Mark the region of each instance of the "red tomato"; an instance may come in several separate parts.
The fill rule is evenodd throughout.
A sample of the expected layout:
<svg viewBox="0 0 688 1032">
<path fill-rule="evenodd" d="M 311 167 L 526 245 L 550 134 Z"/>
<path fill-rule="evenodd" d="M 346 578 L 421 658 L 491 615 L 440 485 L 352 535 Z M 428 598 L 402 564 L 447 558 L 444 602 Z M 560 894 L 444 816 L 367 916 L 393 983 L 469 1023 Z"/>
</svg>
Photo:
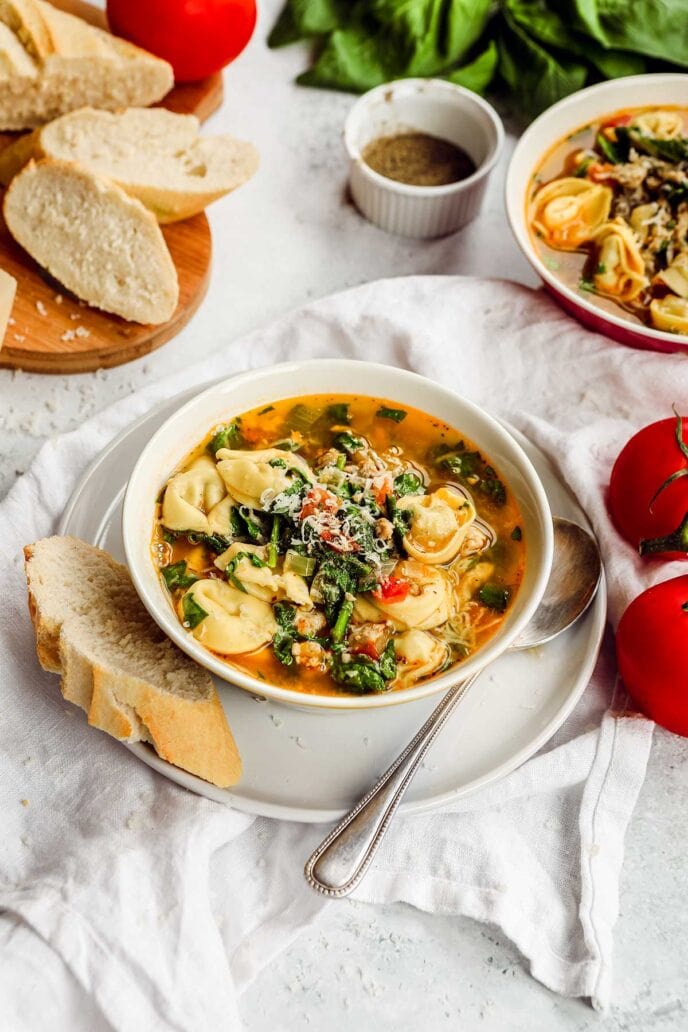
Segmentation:
<svg viewBox="0 0 688 1032">
<path fill-rule="evenodd" d="M 609 500 L 610 515 L 617 529 L 626 540 L 644 554 L 656 554 L 666 558 L 688 559 L 688 447 L 684 442 L 681 418 L 660 420 L 647 426 L 630 439 L 617 458 L 610 477 Z M 670 481 L 674 474 L 684 470 L 679 477 Z"/>
<path fill-rule="evenodd" d="M 381 582 L 378 586 L 372 593 L 375 598 L 388 602 L 402 602 L 407 596 L 410 589 L 410 582 L 404 579 L 392 576 Z"/>
<path fill-rule="evenodd" d="M 380 654 L 376 646 L 372 641 L 368 641 L 357 644 L 351 647 L 350 651 L 354 654 L 364 654 L 376 661 L 380 659 Z"/>
<path fill-rule="evenodd" d="M 107 18 L 112 32 L 127 39 L 169 62 L 173 66 L 176 82 L 186 82 L 200 80 L 217 72 L 238 56 L 250 40 L 256 23 L 256 0 L 123 0 L 107 0 Z"/>
<path fill-rule="evenodd" d="M 298 518 L 302 520 L 313 515 L 320 511 L 331 513 L 337 512 L 341 506 L 340 500 L 331 492 L 323 488 L 317 487 L 310 489 L 305 496 Z"/>
<path fill-rule="evenodd" d="M 629 125 L 633 116 L 626 114 L 619 114 L 621 115 L 613 116 L 605 121 L 601 127 L 602 129 L 610 127 L 623 126 Z"/>
<path fill-rule="evenodd" d="M 630 694 L 648 716 L 672 732 L 688 737 L 688 576 L 684 575 L 659 584 L 645 591 L 631 603 L 620 621 L 616 637 L 617 658 L 621 677 Z"/>
</svg>

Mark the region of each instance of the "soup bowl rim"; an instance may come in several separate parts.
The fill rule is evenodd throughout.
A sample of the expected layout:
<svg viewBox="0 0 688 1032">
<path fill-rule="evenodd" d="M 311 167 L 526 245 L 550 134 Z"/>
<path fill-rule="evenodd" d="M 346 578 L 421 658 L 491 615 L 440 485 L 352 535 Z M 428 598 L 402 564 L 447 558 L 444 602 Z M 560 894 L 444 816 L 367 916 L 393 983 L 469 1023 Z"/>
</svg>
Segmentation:
<svg viewBox="0 0 688 1032">
<path fill-rule="evenodd" d="M 626 316 L 609 312 L 571 288 L 546 266 L 532 239 L 528 222 L 528 193 L 532 177 L 545 155 L 573 129 L 584 126 L 587 121 L 610 115 L 621 109 L 668 106 L 683 107 L 671 97 L 671 88 L 680 87 L 685 91 L 685 106 L 688 110 L 688 73 L 653 73 L 605 81 L 581 89 L 550 106 L 532 122 L 518 140 L 509 162 L 505 181 L 504 194 L 507 217 L 513 235 L 524 256 L 550 291 L 568 301 L 568 309 L 580 310 L 588 316 L 587 323 L 602 333 L 610 326 L 615 327 L 617 339 L 636 338 L 650 348 L 655 341 L 663 350 L 681 350 L 688 347 L 688 337 L 635 322 Z M 638 102 L 638 93 L 649 84 L 668 87 L 666 101 Z M 586 110 L 592 98 L 599 98 L 599 108 L 567 126 L 564 132 L 555 126 L 559 119 L 580 110 Z M 544 146 L 534 142 L 548 123 L 553 127 Z M 518 167 L 521 161 L 526 168 L 525 179 Z M 602 104 L 607 97 L 615 100 Z"/>
<path fill-rule="evenodd" d="M 418 374 L 381 364 L 341 359 L 312 359 L 252 369 L 220 381 L 202 390 L 170 416 L 150 439 L 138 457 L 126 487 L 122 515 L 122 531 L 126 561 L 136 591 L 154 621 L 181 650 L 220 679 L 259 697 L 303 708 L 338 711 L 372 709 L 416 701 L 441 692 L 479 670 L 504 652 L 528 623 L 544 592 L 552 564 L 553 536 L 550 506 L 539 476 L 520 445 L 499 421 L 473 402 Z M 530 508 L 530 532 L 527 536 L 525 575 L 515 599 L 516 612 L 474 655 L 437 676 L 412 687 L 367 695 L 332 695 L 312 694 L 268 683 L 226 662 L 199 643 L 180 623 L 156 569 L 151 548 L 155 501 L 162 486 L 203 435 L 188 436 L 188 428 L 203 423 L 208 428 L 257 406 L 239 400 L 269 383 L 276 385 L 263 391 L 265 405 L 270 394 L 273 401 L 321 393 L 349 394 L 394 401 L 394 387 L 403 383 L 406 391 L 421 389 L 458 413 L 452 427 L 460 431 L 462 415 L 483 427 L 484 434 L 498 444 L 499 456 L 481 445 L 496 466 L 510 465 L 521 482 L 520 493 L 515 492 L 523 515 L 525 505 Z M 318 390 L 302 390 L 298 381 L 311 372 L 324 383 Z M 351 386 L 328 391 L 324 386 L 335 373 Z M 236 398 L 233 409 L 228 409 L 227 395 Z M 482 440 L 472 433 L 471 439 L 480 449 Z M 277 384 L 290 383 L 288 389 L 280 389 Z"/>
</svg>

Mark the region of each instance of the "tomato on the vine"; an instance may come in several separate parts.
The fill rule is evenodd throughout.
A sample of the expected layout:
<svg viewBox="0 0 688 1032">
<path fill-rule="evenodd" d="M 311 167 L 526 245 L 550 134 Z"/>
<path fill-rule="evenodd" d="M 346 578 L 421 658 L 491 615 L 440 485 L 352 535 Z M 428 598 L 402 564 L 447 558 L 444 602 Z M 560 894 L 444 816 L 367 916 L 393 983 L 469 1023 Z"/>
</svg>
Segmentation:
<svg viewBox="0 0 688 1032">
<path fill-rule="evenodd" d="M 684 439 L 682 418 L 678 415 L 674 418 L 663 419 L 642 429 L 631 438 L 619 454 L 612 471 L 609 490 L 609 509 L 614 524 L 623 537 L 644 555 L 660 555 L 665 558 L 688 559 L 688 443 Z"/>
<path fill-rule="evenodd" d="M 670 731 L 688 737 L 688 574 L 669 580 L 649 588 L 632 602 L 623 615 L 617 630 L 616 643 L 619 672 L 625 686 L 640 708 L 651 718 Z"/>
<path fill-rule="evenodd" d="M 107 0 L 107 18 L 111 31 L 172 64 L 176 82 L 190 82 L 205 78 L 219 71 L 238 56 L 250 40 L 256 23 L 256 0 L 138 0 Z"/>
</svg>

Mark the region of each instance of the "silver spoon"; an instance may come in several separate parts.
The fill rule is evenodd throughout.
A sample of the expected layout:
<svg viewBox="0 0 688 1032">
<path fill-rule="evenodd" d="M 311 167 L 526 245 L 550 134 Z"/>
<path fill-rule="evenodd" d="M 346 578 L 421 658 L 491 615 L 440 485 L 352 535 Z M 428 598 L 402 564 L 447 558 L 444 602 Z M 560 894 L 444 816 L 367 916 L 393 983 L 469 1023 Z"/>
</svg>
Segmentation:
<svg viewBox="0 0 688 1032">
<path fill-rule="evenodd" d="M 330 833 L 309 858 L 304 873 L 307 881 L 314 890 L 331 897 L 341 897 L 350 893 L 362 879 L 382 840 L 405 792 L 426 753 L 453 711 L 483 670 L 451 688 L 409 744 L 370 790 Z M 554 517 L 554 554 L 551 574 L 540 605 L 524 630 L 509 648 L 515 650 L 528 649 L 548 642 L 568 628 L 587 610 L 594 598 L 600 581 L 602 568 L 599 550 L 593 536 L 572 521 Z"/>
</svg>

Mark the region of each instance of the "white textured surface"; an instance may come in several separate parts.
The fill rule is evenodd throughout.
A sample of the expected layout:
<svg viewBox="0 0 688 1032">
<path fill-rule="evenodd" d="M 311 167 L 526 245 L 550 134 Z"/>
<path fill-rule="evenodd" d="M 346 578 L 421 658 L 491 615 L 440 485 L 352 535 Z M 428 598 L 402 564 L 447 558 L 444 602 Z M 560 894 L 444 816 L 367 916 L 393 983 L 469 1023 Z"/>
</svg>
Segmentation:
<svg viewBox="0 0 688 1032">
<path fill-rule="evenodd" d="M 685 855 L 688 838 L 688 750 L 686 742 L 657 731 L 648 777 L 628 835 L 620 918 L 615 935 L 617 947 L 614 1006 L 609 1016 L 594 1015 L 584 1003 L 557 998 L 528 976 L 513 948 L 473 922 L 430 917 L 404 906 L 382 908 L 344 902 L 331 906 L 315 928 L 298 940 L 247 992 L 241 1004 L 249 1032 L 320 1028 L 406 1032 L 449 1028 L 556 1032 L 560 1029 L 648 1032 L 686 1029 L 688 1025 L 685 901 L 688 884 Z M 340 126 L 353 98 L 295 88 L 291 80 L 306 60 L 298 48 L 270 55 L 261 43 L 278 3 L 266 0 L 256 37 L 245 57 L 226 76 L 227 103 L 208 129 L 227 129 L 256 141 L 264 161 L 255 181 L 211 211 L 215 249 L 213 279 L 205 305 L 180 337 L 149 358 L 107 373 L 66 378 L 0 372 L 0 493 L 8 487 L 45 437 L 69 428 L 133 388 L 198 358 L 201 352 L 227 347 L 238 334 L 305 300 L 378 277 L 414 273 L 472 273 L 535 282 L 509 238 L 500 198 L 504 167 L 491 183 L 483 215 L 459 235 L 427 244 L 390 237 L 364 222 L 344 199 L 345 161 L 340 142 Z"/>
</svg>

